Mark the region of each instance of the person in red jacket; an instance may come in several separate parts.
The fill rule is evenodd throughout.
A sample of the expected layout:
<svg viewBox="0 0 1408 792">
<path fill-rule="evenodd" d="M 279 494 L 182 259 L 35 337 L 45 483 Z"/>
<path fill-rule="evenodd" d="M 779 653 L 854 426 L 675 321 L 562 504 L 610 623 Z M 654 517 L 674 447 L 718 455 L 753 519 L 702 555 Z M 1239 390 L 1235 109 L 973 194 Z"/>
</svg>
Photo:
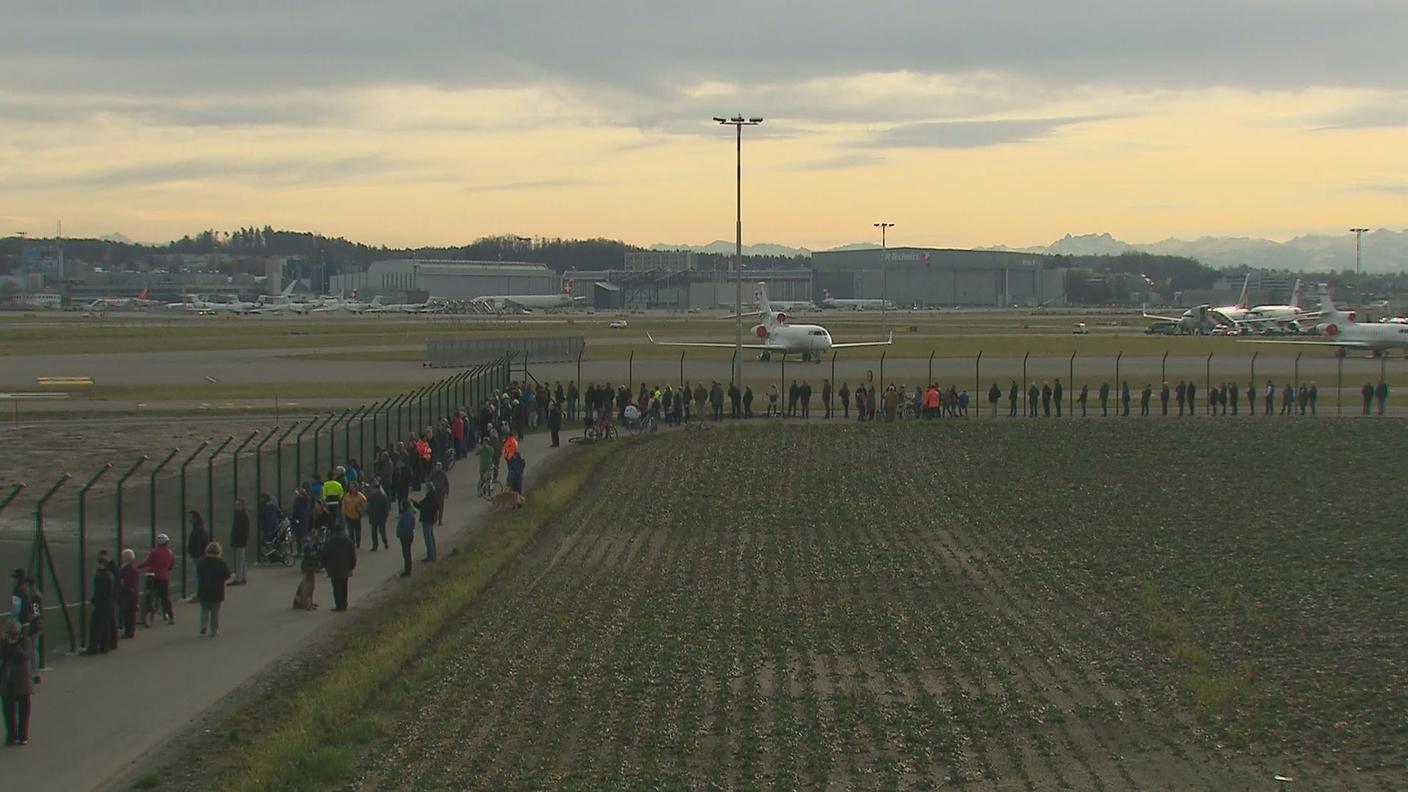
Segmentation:
<svg viewBox="0 0 1408 792">
<path fill-rule="evenodd" d="M 513 434 L 509 434 L 503 443 L 502 452 L 502 458 L 506 461 L 512 458 L 518 451 L 519 446 L 517 438 Z"/>
<path fill-rule="evenodd" d="M 138 567 L 152 572 L 155 591 L 162 609 L 163 617 L 168 624 L 174 624 L 174 616 L 170 596 L 170 576 L 176 565 L 175 555 L 171 549 L 169 536 L 164 533 L 157 535 L 157 545 Z"/>
<path fill-rule="evenodd" d="M 451 435 L 453 442 L 455 456 L 456 460 L 462 459 L 466 456 L 465 435 L 466 423 L 463 411 L 457 411 L 451 422 Z"/>
</svg>

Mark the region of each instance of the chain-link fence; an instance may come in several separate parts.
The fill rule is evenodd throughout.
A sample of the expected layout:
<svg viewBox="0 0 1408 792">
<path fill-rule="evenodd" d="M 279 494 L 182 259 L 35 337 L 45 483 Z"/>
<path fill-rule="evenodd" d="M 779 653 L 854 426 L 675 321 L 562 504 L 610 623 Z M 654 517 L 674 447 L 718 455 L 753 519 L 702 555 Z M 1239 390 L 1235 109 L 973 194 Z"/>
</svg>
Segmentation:
<svg viewBox="0 0 1408 792">
<path fill-rule="evenodd" d="M 523 366 L 533 363 L 558 363 L 578 360 L 584 348 L 585 340 L 583 336 L 551 337 L 514 337 L 491 339 L 455 339 L 447 340 L 433 339 L 427 341 L 427 363 L 434 368 L 459 368 L 476 365 L 504 357 L 511 356 Z"/>
</svg>

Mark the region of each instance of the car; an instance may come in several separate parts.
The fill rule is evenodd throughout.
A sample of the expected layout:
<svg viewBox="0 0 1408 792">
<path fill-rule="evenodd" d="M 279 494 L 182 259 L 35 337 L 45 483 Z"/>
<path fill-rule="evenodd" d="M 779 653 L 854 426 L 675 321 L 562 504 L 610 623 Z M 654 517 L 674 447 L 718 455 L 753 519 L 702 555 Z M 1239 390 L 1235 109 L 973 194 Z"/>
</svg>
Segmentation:
<svg viewBox="0 0 1408 792">
<path fill-rule="evenodd" d="M 1073 325 L 1072 332 L 1074 334 L 1088 334 L 1089 332 L 1086 322 L 1079 322 Z"/>
<path fill-rule="evenodd" d="M 628 324 L 626 320 L 618 319 L 610 322 L 609 327 L 611 329 L 624 329 L 628 327 Z"/>
</svg>

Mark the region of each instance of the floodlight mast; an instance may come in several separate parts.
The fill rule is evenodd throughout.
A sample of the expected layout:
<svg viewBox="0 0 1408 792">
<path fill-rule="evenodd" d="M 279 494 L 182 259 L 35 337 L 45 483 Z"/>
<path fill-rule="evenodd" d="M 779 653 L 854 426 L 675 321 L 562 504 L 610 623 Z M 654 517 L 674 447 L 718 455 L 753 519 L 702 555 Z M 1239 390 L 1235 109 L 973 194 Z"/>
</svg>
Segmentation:
<svg viewBox="0 0 1408 792">
<path fill-rule="evenodd" d="M 1362 235 L 1371 229 L 1355 227 L 1348 230 L 1356 235 L 1355 243 L 1356 263 L 1356 277 L 1359 277 L 1361 273 L 1361 249 Z"/>
<path fill-rule="evenodd" d="M 887 229 L 896 225 L 892 222 L 880 222 L 872 224 L 881 230 L 882 238 L 882 296 L 881 300 L 882 320 L 882 327 L 886 324 L 887 318 L 887 267 L 886 234 Z"/>
<path fill-rule="evenodd" d="M 760 125 L 763 121 L 762 117 L 745 117 L 740 113 L 732 118 L 713 117 L 714 121 L 722 125 L 734 126 L 736 131 L 736 247 L 734 264 L 736 293 L 735 298 L 735 309 L 736 331 L 733 378 L 733 385 L 742 390 L 742 327 L 741 296 L 742 292 L 741 263 L 742 252 L 741 209 L 741 131 L 744 126 Z"/>
</svg>

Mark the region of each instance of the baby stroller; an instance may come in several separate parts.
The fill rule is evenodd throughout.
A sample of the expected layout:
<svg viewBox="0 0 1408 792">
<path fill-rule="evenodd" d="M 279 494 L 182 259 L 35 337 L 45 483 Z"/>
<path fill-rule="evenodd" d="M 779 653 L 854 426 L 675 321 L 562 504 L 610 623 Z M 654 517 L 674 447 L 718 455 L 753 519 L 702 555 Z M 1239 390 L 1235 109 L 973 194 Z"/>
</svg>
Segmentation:
<svg viewBox="0 0 1408 792">
<path fill-rule="evenodd" d="M 285 515 L 281 514 L 279 522 L 272 537 L 266 537 L 261 544 L 259 555 L 259 562 L 267 564 L 282 564 L 290 568 L 294 562 L 294 542 L 292 536 L 292 521 Z"/>
</svg>

